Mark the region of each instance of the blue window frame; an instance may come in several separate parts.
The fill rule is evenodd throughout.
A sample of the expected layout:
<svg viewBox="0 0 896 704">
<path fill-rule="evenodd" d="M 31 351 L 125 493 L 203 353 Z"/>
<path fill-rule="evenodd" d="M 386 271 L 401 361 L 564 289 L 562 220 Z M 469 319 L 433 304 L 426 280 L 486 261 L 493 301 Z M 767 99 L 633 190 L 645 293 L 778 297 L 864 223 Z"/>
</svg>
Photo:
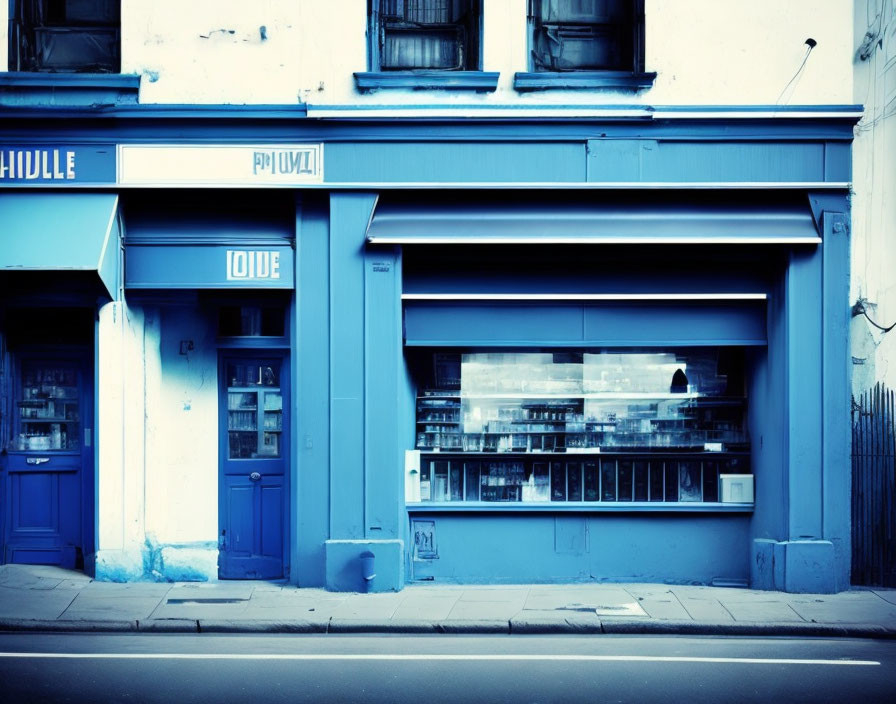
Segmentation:
<svg viewBox="0 0 896 704">
<path fill-rule="evenodd" d="M 584 88 L 639 89 L 651 86 L 656 74 L 644 73 L 644 0 L 529 0 L 528 18 L 529 28 L 529 73 L 516 73 L 515 82 L 516 90 L 537 90 L 551 88 Z"/>
<path fill-rule="evenodd" d="M 481 72 L 482 0 L 368 0 L 368 45 L 369 71 L 354 73 L 360 91 L 371 91 L 385 88 L 493 91 L 497 87 L 498 73 Z"/>
<path fill-rule="evenodd" d="M 120 0 L 11 0 L 9 30 L 9 70 L 25 72 L 82 73 L 118 73 L 120 69 Z"/>
<path fill-rule="evenodd" d="M 372 0 L 370 13 L 372 61 L 371 66 L 374 70 L 391 71 L 414 70 L 442 70 L 447 71 L 480 70 L 480 0 Z"/>
</svg>

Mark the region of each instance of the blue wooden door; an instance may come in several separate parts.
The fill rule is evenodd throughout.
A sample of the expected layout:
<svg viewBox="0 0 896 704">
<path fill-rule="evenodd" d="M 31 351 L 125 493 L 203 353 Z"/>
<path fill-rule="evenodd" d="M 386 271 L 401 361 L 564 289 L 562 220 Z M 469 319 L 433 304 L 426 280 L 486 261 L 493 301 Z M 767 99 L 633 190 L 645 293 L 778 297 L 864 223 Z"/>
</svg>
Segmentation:
<svg viewBox="0 0 896 704">
<path fill-rule="evenodd" d="M 4 562 L 58 565 L 71 568 L 84 566 L 84 556 L 93 552 L 93 516 L 92 377 L 85 359 L 58 351 L 36 352 L 15 357 L 11 435 L 2 469 L 2 482 L 4 506 Z"/>
<path fill-rule="evenodd" d="M 285 355 L 240 355 L 222 352 L 220 396 L 219 559 L 219 577 L 223 579 L 273 579 L 286 577 L 286 564 L 288 513 L 287 471 L 289 454 L 288 369 Z"/>
</svg>

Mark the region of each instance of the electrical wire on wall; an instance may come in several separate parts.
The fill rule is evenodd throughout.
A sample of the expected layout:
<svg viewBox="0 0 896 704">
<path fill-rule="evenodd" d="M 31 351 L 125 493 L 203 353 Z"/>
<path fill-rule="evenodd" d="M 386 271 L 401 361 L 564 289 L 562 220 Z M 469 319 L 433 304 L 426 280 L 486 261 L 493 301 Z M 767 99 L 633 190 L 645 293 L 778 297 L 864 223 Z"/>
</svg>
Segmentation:
<svg viewBox="0 0 896 704">
<path fill-rule="evenodd" d="M 797 70 L 793 76 L 783 88 L 775 103 L 776 105 L 780 105 L 783 98 L 788 89 L 793 86 L 794 91 L 798 84 L 809 57 L 812 51 L 817 45 L 817 41 L 809 36 L 804 42 L 807 47 L 807 50 Z"/>
<path fill-rule="evenodd" d="M 874 321 L 868 314 L 865 304 L 866 303 L 865 299 L 860 299 L 852 306 L 852 318 L 862 314 L 870 324 L 884 333 L 886 333 L 896 328 L 896 322 L 888 326 L 883 326 Z"/>
</svg>

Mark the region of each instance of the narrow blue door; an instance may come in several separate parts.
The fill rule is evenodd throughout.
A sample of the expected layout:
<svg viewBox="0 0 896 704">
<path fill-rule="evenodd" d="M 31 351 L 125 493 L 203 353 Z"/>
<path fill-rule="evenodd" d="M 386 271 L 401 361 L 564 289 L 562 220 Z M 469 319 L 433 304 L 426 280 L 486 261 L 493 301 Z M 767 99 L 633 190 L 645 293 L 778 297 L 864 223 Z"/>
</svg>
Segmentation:
<svg viewBox="0 0 896 704">
<path fill-rule="evenodd" d="M 219 577 L 223 579 L 274 579 L 286 577 L 287 526 L 288 522 L 287 462 L 289 457 L 288 372 L 285 355 L 246 356 L 222 352 L 220 394 Z"/>
<path fill-rule="evenodd" d="M 58 350 L 34 351 L 15 356 L 15 366 L 11 436 L 4 463 L 0 463 L 4 502 L 4 561 L 15 563 L 47 564 L 83 568 L 85 554 L 93 553 L 92 532 L 87 526 L 93 522 L 92 499 L 93 453 L 91 433 L 92 420 L 92 378 L 83 358 L 65 355 Z"/>
</svg>

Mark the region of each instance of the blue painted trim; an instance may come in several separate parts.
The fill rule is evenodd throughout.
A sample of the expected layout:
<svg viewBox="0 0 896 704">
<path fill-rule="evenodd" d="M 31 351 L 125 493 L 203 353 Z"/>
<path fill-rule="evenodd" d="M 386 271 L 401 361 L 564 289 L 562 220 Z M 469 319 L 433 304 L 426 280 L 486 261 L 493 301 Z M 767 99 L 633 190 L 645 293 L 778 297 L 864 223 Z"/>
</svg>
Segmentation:
<svg viewBox="0 0 896 704">
<path fill-rule="evenodd" d="M 189 104 L 137 104 L 106 106 L 24 105 L 20 106 L 0 105 L 0 118 L 20 117 L 24 114 L 47 118 L 61 117 L 95 119 L 99 116 L 123 118 L 228 119 L 291 119 L 307 116 L 307 105 L 303 103 L 292 105 L 265 104 L 253 105 Z M 644 112 L 646 117 L 655 112 L 676 113 L 714 113 L 721 119 L 731 113 L 772 113 L 783 116 L 795 113 L 842 113 L 844 115 L 814 120 L 849 120 L 854 124 L 860 119 L 854 115 L 864 110 L 862 105 L 819 105 L 779 106 L 757 105 L 677 105 L 673 106 L 628 104 L 567 104 L 559 105 L 456 103 L 426 103 L 422 104 L 389 104 L 315 105 L 315 109 L 351 112 L 361 110 L 443 110 L 450 108 L 460 111 L 468 109 L 510 110 L 522 113 L 545 110 L 578 110 L 613 111 L 627 110 Z M 505 117 L 488 119 L 499 122 L 537 119 L 523 115 L 519 118 Z M 416 118 L 386 118 L 391 122 L 412 121 Z M 583 118 L 555 118 L 595 121 L 598 117 Z M 375 118 L 363 117 L 358 120 L 367 121 Z M 483 72 L 467 72 L 484 75 L 493 75 Z M 436 118 L 440 121 L 447 121 L 451 118 Z M 319 121 L 327 118 L 314 118 Z"/>
<path fill-rule="evenodd" d="M 98 106 L 111 106 L 137 103 L 141 77 L 137 75 L 66 73 L 9 72 L 0 74 L 0 104 L 7 106 L 20 106 L 30 108 L 47 106 L 94 109 Z"/>
<path fill-rule="evenodd" d="M 678 502 L 674 503 L 648 502 L 575 502 L 532 504 L 484 502 L 472 502 L 442 503 L 423 502 L 406 505 L 408 513 L 493 513 L 502 514 L 510 512 L 539 513 L 598 513 L 602 512 L 629 513 L 752 513 L 754 509 L 753 504 Z"/>
<path fill-rule="evenodd" d="M 99 88 L 138 91 L 142 77 L 138 74 L 79 73 L 21 72 L 0 72 L 0 87 L 46 87 L 59 89 L 78 88 Z"/>
<path fill-rule="evenodd" d="M 345 120 L 336 118 L 312 120 L 231 115 L 229 119 L 193 115 L 190 119 L 175 115 L 100 110 L 88 117 L 79 111 L 16 111 L 0 107 L 0 142 L 9 145 L 133 143 L 198 144 L 206 143 L 235 144 L 326 142 L 327 147 L 339 143 L 399 143 L 498 142 L 505 144 L 524 142 L 576 142 L 584 145 L 597 134 L 606 135 L 606 140 L 668 140 L 678 142 L 819 142 L 834 141 L 845 144 L 852 141 L 855 119 L 822 120 L 794 119 L 790 121 L 674 120 L 653 122 L 643 119 L 613 119 L 525 116 L 514 118 L 420 118 Z"/>
<path fill-rule="evenodd" d="M 731 339 L 725 338 L 701 340 L 696 341 L 687 337 L 685 331 L 680 339 L 644 340 L 621 338 L 612 340 L 612 342 L 600 341 L 571 341 L 564 339 L 525 340 L 479 339 L 416 340 L 412 339 L 405 341 L 405 347 L 442 347 L 449 348 L 484 347 L 533 348 L 552 347 L 569 348 L 592 346 L 634 347 L 657 348 L 672 346 L 698 347 L 707 346 L 736 346 L 763 347 L 767 345 L 767 340 L 758 338 Z"/>
<path fill-rule="evenodd" d="M 640 73 L 620 71 L 572 71 L 570 72 L 517 72 L 514 76 L 514 89 L 520 92 L 547 90 L 601 90 L 606 89 L 624 91 L 639 91 L 652 87 L 657 76 L 655 72 Z"/>
<path fill-rule="evenodd" d="M 525 111 L 564 110 L 571 111 L 592 110 L 596 112 L 629 110 L 649 113 L 658 112 L 670 112 L 689 113 L 698 111 L 705 113 L 710 112 L 722 114 L 735 113 L 774 113 L 782 115 L 793 113 L 815 112 L 819 113 L 860 112 L 864 110 L 863 105 L 789 105 L 785 106 L 773 105 L 649 105 L 634 103 L 617 104 L 571 103 L 556 104 L 508 103 L 453 103 L 379 104 L 353 103 L 349 104 L 315 104 L 311 107 L 315 110 L 340 111 L 376 111 L 413 110 L 476 109 Z"/>
<path fill-rule="evenodd" d="M 480 92 L 491 92 L 496 90 L 499 77 L 499 72 L 465 71 L 391 71 L 387 72 L 354 72 L 357 88 L 364 93 L 384 89 L 431 90 L 468 90 Z"/>
<path fill-rule="evenodd" d="M 833 578 L 836 591 L 848 589 L 851 558 L 850 531 L 851 507 L 849 498 L 851 487 L 850 456 L 851 434 L 851 393 L 850 382 L 851 364 L 848 344 L 844 344 L 843 332 L 849 329 L 850 314 L 849 305 L 850 243 L 849 202 L 847 196 L 841 196 L 838 202 L 826 198 L 826 207 L 822 217 L 824 232 L 823 259 L 823 303 L 822 380 L 824 405 L 822 421 L 823 460 L 822 475 L 822 537 L 833 545 Z"/>
</svg>

